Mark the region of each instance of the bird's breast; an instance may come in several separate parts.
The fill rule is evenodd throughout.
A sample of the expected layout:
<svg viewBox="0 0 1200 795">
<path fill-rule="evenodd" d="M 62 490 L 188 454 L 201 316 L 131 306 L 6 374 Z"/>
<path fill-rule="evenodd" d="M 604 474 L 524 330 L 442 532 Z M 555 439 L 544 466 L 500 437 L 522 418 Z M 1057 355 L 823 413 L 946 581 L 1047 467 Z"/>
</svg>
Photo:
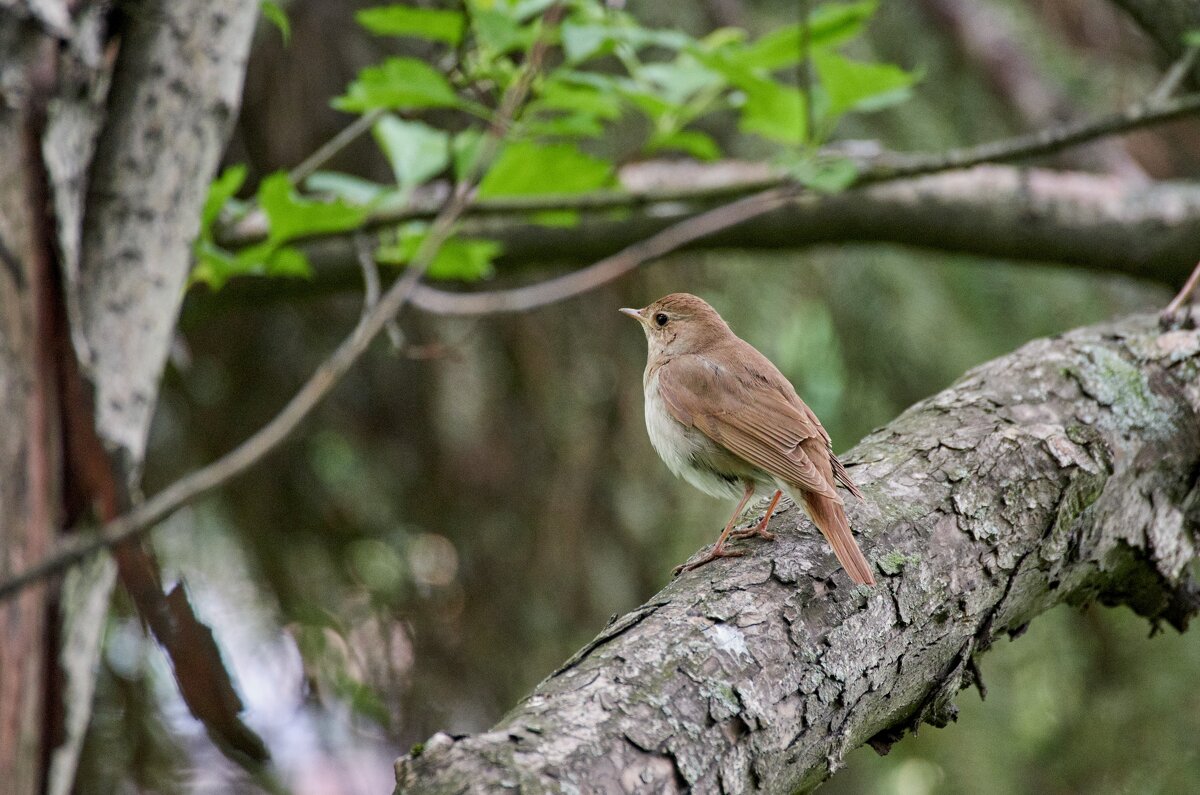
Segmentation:
<svg viewBox="0 0 1200 795">
<path fill-rule="evenodd" d="M 658 373 L 647 376 L 645 383 L 645 417 L 648 434 L 653 447 L 670 470 L 696 488 L 712 496 L 721 498 L 740 497 L 742 490 L 741 480 L 752 473 L 739 471 L 746 468 L 731 458 L 729 453 L 698 430 L 676 420 L 668 410 L 658 388 Z"/>
</svg>

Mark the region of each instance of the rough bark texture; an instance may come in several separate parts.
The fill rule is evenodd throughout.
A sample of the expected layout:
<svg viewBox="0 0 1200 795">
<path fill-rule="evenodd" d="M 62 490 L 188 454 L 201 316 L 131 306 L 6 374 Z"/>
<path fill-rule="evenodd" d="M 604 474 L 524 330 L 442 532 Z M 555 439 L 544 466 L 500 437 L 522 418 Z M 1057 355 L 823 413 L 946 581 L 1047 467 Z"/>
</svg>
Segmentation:
<svg viewBox="0 0 1200 795">
<path fill-rule="evenodd" d="M 883 748 L 923 721 L 941 726 L 955 717 L 954 696 L 977 679 L 976 659 L 1000 636 L 1017 634 L 1030 620 L 1058 602 L 1126 604 L 1150 619 L 1183 628 L 1198 606 L 1186 568 L 1195 557 L 1200 512 L 1200 331 L 1160 332 L 1154 317 L 1138 317 L 1039 341 L 970 372 L 949 389 L 918 404 L 867 438 L 844 457 L 867 500 L 847 499 L 850 519 L 881 578 L 875 588 L 852 587 L 812 525 L 791 507 L 774 521 L 775 543 L 749 543 L 749 556 L 713 564 L 679 578 L 640 608 L 614 622 L 487 733 L 455 738 L 440 734 L 397 763 L 397 792 L 682 792 L 794 792 L 811 790 L 838 768 L 846 752 L 868 741 Z"/>
<path fill-rule="evenodd" d="M 61 456 L 57 424 L 73 403 L 109 449 L 96 459 L 104 469 L 135 487 L 164 360 L 172 339 L 200 209 L 237 109 L 243 71 L 258 10 L 255 0 L 151 0 L 123 5 L 119 15 L 104 1 L 4 0 L 0 5 L 0 410 L 7 423 L 0 439 L 0 575 L 23 568 L 47 550 L 55 527 L 91 505 L 67 505 L 79 496 L 89 503 L 96 494 L 64 494 L 81 486 L 62 474 L 84 465 L 72 454 Z M 46 602 L 53 589 L 38 587 L 0 606 L 0 777 L 5 792 L 69 792 L 91 706 L 97 657 L 113 579 L 111 561 L 73 572 L 60 604 Z M 86 395 L 67 386 L 70 354 L 65 331 L 67 320 L 90 387 Z M 76 433 L 62 436 L 69 445 L 80 440 Z"/>
<path fill-rule="evenodd" d="M 238 109 L 245 66 L 258 11 L 256 0 L 163 1 L 137 5 L 117 62 L 107 124 L 100 139 L 88 190 L 94 201 L 88 206 L 82 232 L 81 256 L 74 293 L 79 315 L 74 320 L 77 351 L 96 390 L 97 431 L 133 463 L 140 463 L 191 260 L 191 243 L 199 229 L 200 211 Z"/>
<path fill-rule="evenodd" d="M 53 184 L 58 233 L 74 347 L 92 392 L 94 427 L 121 479 L 120 491 L 135 491 L 163 368 L 172 340 L 202 205 L 239 107 L 242 79 L 258 11 L 254 0 L 163 0 L 131 6 L 107 93 L 107 77 L 92 81 L 75 104 L 60 103 L 51 116 L 43 148 Z M 52 758 L 52 785 L 64 793 L 69 790 L 90 711 L 102 621 L 114 579 L 112 566 L 102 564 L 75 572 L 64 591 L 62 667 L 66 673 L 65 736 Z M 145 619 L 168 649 L 186 698 L 188 665 L 217 655 L 211 641 L 181 658 L 166 628 L 199 628 L 184 601 L 164 602 L 153 560 L 135 549 L 127 553 L 143 572 L 133 597 Z M 227 702 L 235 715 L 240 706 L 220 674 L 216 678 L 195 676 L 192 684 Z M 134 584 L 126 569 L 125 586 Z"/>
<path fill-rule="evenodd" d="M 40 112 L 33 97 L 34 69 L 46 51 L 32 21 L 8 19 L 0 12 L 0 171 L 0 415 L 4 422 L 0 437 L 0 577 L 16 571 L 45 554 L 54 538 L 53 463 L 48 456 L 51 413 L 46 406 L 38 323 L 38 271 L 44 260 L 43 219 L 32 199 L 41 194 L 35 144 Z M 49 607 L 46 587 L 38 587 L 0 605 L 0 783 L 14 793 L 35 793 L 41 785 L 46 705 L 46 672 Z"/>
<path fill-rule="evenodd" d="M 799 203 L 761 216 L 696 242 L 688 248 L 792 249 L 832 242 L 887 242 L 1014 259 L 1061 263 L 1128 274 L 1180 285 L 1194 266 L 1200 243 L 1200 186 L 1181 182 L 1144 183 L 1113 176 L 1002 166 L 982 166 L 967 170 L 860 188 L 830 196 L 811 196 Z M 538 263 L 590 262 L 643 239 L 688 216 L 759 189 L 772 175 L 765 165 L 730 163 L 707 165 L 663 162 L 638 164 L 622 171 L 623 184 L 633 197 L 624 204 L 632 211 L 614 216 L 609 208 L 583 211 L 579 227 L 551 228 L 529 224 L 523 215 L 477 211 L 464 225 L 465 233 L 493 238 L 503 243 L 502 269 Z M 316 281 L 293 285 L 296 290 L 361 289 L 361 272 L 351 238 L 313 242 L 309 250 L 317 269 Z M 285 286 L 273 283 L 258 290 L 266 301 Z M 234 291 L 256 292 L 253 279 L 233 286 Z M 687 199 L 689 191 L 720 194 L 707 200 Z M 661 194 L 679 194 L 675 199 L 655 199 Z M 428 201 L 432 209 L 440 199 L 431 195 Z"/>
</svg>

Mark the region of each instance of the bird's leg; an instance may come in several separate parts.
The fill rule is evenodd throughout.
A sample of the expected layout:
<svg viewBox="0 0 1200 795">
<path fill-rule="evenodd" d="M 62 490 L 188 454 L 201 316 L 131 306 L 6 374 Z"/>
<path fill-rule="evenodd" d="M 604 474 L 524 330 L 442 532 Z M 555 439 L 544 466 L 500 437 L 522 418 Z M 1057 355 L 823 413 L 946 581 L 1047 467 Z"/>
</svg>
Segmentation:
<svg viewBox="0 0 1200 795">
<path fill-rule="evenodd" d="M 737 550 L 727 550 L 724 545 L 726 540 L 746 505 L 755 492 L 755 483 L 747 480 L 744 484 L 744 493 L 733 514 L 718 539 L 712 550 L 705 556 L 694 562 L 689 562 L 676 567 L 673 573 L 677 576 L 684 571 L 689 571 L 722 557 L 734 557 L 743 556 L 746 552 Z"/>
<path fill-rule="evenodd" d="M 1191 298 L 1193 294 L 1200 285 L 1200 263 L 1198 263 L 1181 290 L 1164 310 L 1159 314 L 1160 327 L 1164 330 L 1180 327 L 1188 329 L 1188 311 L 1183 308 Z"/>
<path fill-rule="evenodd" d="M 782 495 L 782 491 L 777 489 L 762 519 L 755 527 L 747 529 L 733 532 L 730 537 L 736 539 L 751 538 L 749 537 L 760 536 L 768 541 L 774 541 L 775 535 L 767 530 L 768 523 Z"/>
</svg>

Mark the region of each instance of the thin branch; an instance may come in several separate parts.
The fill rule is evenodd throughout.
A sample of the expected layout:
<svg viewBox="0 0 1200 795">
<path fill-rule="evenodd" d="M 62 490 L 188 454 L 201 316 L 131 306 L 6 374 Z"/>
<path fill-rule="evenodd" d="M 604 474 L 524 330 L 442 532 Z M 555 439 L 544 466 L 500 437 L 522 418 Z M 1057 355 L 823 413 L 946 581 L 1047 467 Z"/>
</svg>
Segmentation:
<svg viewBox="0 0 1200 795">
<path fill-rule="evenodd" d="M 288 438 L 369 347 L 372 341 L 410 300 L 422 276 L 472 200 L 472 187 L 528 94 L 534 75 L 541 67 L 549 45 L 545 33 L 562 19 L 562 7 L 556 5 L 544 12 L 542 33 L 534 40 L 523 74 L 511 85 L 504 97 L 469 173 L 434 220 L 406 271 L 390 288 L 277 415 L 237 447 L 214 462 L 184 476 L 122 516 L 106 524 L 94 535 L 78 529 L 52 552 L 17 575 L 0 583 L 0 602 L 26 586 L 71 567 L 89 555 L 139 535 L 195 499 L 219 487 L 249 469 Z"/>
<path fill-rule="evenodd" d="M 1174 120 L 1200 111 L 1200 91 L 1157 104 L 1146 102 L 1136 103 L 1122 111 L 1094 119 L 1076 122 L 998 141 L 926 155 L 907 155 L 890 153 L 877 159 L 861 174 L 857 184 L 964 168 L 990 162 L 1003 162 L 1046 155 L 1100 138 Z"/>
<path fill-rule="evenodd" d="M 1200 112 L 1200 92 L 1194 92 L 1158 104 L 1138 103 L 1120 112 L 1097 118 L 1063 125 L 1024 135 L 938 153 L 914 154 L 890 152 L 859 158 L 860 170 L 855 186 L 959 169 L 990 162 L 1005 162 L 1047 155 L 1100 138 L 1162 123 Z M 590 210 L 634 207 L 663 202 L 709 202 L 726 198 L 735 199 L 759 191 L 788 184 L 790 179 L 784 174 L 768 174 L 759 178 L 702 187 L 675 187 L 669 190 L 614 190 L 568 195 L 559 194 L 478 201 L 471 206 L 470 216 L 551 210 Z M 371 229 L 410 220 L 426 219 L 435 216 L 439 203 L 431 199 L 400 208 L 376 213 L 368 218 L 364 228 Z M 266 228 L 261 219 L 250 219 L 218 234 L 218 243 L 228 248 L 237 250 L 265 240 Z M 305 240 L 342 236 L 346 233 L 312 235 Z M 842 150 L 835 147 L 829 152 L 842 156 Z"/>
<path fill-rule="evenodd" d="M 288 175 L 290 182 L 294 185 L 298 185 L 322 167 L 372 127 L 385 113 L 384 109 L 378 108 L 370 111 L 357 118 L 290 171 Z"/>
<path fill-rule="evenodd" d="M 798 66 L 798 81 L 802 95 L 804 132 L 801 140 L 806 144 L 813 142 L 816 136 L 815 123 L 815 108 L 813 94 L 813 78 L 811 54 L 811 25 L 809 0 L 799 0 L 799 7 L 801 16 L 800 59 Z"/>
<path fill-rule="evenodd" d="M 372 240 L 365 234 L 359 233 L 354 240 L 357 259 L 363 276 L 364 289 L 363 316 L 368 315 L 377 304 L 382 291 L 377 262 L 374 257 Z M 404 347 L 404 337 L 394 316 L 384 326 L 394 352 L 401 352 Z"/>
<path fill-rule="evenodd" d="M 693 241 L 738 224 L 784 205 L 796 196 L 797 189 L 783 187 L 770 189 L 684 220 L 611 256 L 582 269 L 526 287 L 474 293 L 455 293 L 422 286 L 412 297 L 413 306 L 432 313 L 450 315 L 479 315 L 525 311 L 576 296 L 615 279 L 648 261 L 663 256 Z"/>
<path fill-rule="evenodd" d="M 1198 262 L 1186 281 L 1184 285 L 1160 315 L 1160 321 L 1166 327 L 1176 322 L 1178 314 L 1185 304 L 1189 302 L 1200 285 L 1200 262 Z"/>
<path fill-rule="evenodd" d="M 1147 101 L 1151 104 L 1162 103 L 1173 95 L 1192 68 L 1196 61 L 1200 50 L 1197 46 L 1193 45 L 1188 47 L 1185 51 L 1172 65 L 1162 79 L 1149 96 Z"/>
</svg>

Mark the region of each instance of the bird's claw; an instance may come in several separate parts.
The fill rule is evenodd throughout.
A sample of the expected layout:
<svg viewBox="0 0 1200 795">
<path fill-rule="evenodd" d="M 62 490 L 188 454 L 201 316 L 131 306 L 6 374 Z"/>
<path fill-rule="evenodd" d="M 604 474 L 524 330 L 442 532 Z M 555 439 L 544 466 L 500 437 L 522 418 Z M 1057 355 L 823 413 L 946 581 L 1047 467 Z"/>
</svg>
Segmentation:
<svg viewBox="0 0 1200 795">
<path fill-rule="evenodd" d="M 760 537 L 767 541 L 774 541 L 776 537 L 774 534 L 767 530 L 765 524 L 760 523 L 754 527 L 732 532 L 729 536 L 734 539 L 744 539 L 756 537 Z"/>
<path fill-rule="evenodd" d="M 714 549 L 703 557 L 695 561 L 690 561 L 675 567 L 673 576 L 678 576 L 683 572 L 693 570 L 720 558 L 737 557 L 745 556 L 746 552 L 742 550 L 733 550 L 722 547 L 714 547 Z"/>
</svg>

